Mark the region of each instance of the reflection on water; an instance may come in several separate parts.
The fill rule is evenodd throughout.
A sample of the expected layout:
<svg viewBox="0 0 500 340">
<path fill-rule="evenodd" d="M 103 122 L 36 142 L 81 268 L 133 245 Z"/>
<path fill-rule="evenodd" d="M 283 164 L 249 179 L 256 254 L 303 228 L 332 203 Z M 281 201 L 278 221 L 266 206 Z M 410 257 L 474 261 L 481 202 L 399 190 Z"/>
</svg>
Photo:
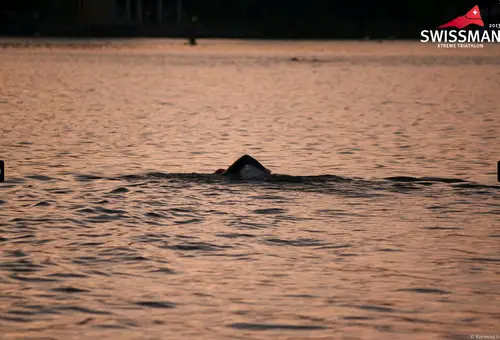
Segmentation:
<svg viewBox="0 0 500 340">
<path fill-rule="evenodd" d="M 495 149 L 500 127 L 496 107 L 499 84 L 499 47 L 487 46 L 481 50 L 440 50 L 417 43 L 251 42 L 209 41 L 193 49 L 174 41 L 110 41 L 102 47 L 93 42 L 60 42 L 54 47 L 5 48 L 0 55 L 0 158 L 6 161 L 6 182 L 0 185 L 0 326 L 4 338 L 59 339 L 101 337 L 115 339 L 242 339 L 423 338 L 461 339 L 472 334 L 498 334 L 500 281 L 500 203 L 495 171 L 498 154 Z M 277 175 L 264 182 L 230 182 L 208 174 L 227 165 L 246 152 L 254 156 Z"/>
</svg>

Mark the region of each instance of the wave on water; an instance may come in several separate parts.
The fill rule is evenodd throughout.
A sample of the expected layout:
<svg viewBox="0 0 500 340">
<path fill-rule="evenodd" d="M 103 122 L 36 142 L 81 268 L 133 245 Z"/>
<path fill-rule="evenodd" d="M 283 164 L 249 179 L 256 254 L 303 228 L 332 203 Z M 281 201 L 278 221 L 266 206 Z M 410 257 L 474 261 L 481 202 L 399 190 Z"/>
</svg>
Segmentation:
<svg viewBox="0 0 500 340">
<path fill-rule="evenodd" d="M 405 193 L 411 191 L 423 190 L 429 187 L 444 186 L 454 189 L 458 189 L 469 194 L 496 192 L 500 190 L 500 186 L 487 185 L 457 178 L 396 176 L 377 179 L 365 179 L 357 177 L 345 177 L 331 174 L 296 176 L 281 174 L 274 174 L 264 180 L 239 180 L 229 179 L 216 174 L 200 173 L 176 173 L 150 172 L 145 174 L 133 174 L 107 178 L 90 175 L 77 175 L 77 181 L 90 181 L 98 179 L 132 182 L 154 183 L 160 181 L 164 181 L 172 184 L 176 183 L 203 184 L 246 185 L 254 185 L 275 188 L 282 190 L 309 191 L 324 193 L 333 193 L 376 196 L 381 195 L 384 191 Z"/>
<path fill-rule="evenodd" d="M 118 188 L 112 192 L 116 194 L 129 191 L 128 186 L 142 186 L 147 187 L 153 185 L 172 186 L 181 188 L 195 184 L 206 185 L 221 185 L 230 187 L 234 185 L 242 186 L 250 186 L 254 188 L 266 188 L 286 191 L 288 190 L 352 196 L 375 197 L 384 195 L 386 193 L 408 193 L 426 190 L 433 187 L 446 188 L 456 191 L 462 194 L 497 194 L 500 186 L 482 184 L 458 178 L 397 176 L 381 178 L 366 179 L 358 177 L 345 177 L 331 174 L 296 176 L 281 174 L 274 174 L 264 180 L 239 180 L 226 178 L 216 174 L 204 173 L 178 173 L 150 172 L 141 174 L 129 174 L 109 177 L 90 174 L 72 174 L 75 181 L 82 184 L 99 181 L 108 181 L 121 182 Z M 61 178 L 35 175 L 22 178 L 11 178 L 5 181 L 0 187 L 11 188 L 29 181 L 48 182 L 68 181 Z"/>
<path fill-rule="evenodd" d="M 263 180 L 239 180 L 226 178 L 216 174 L 200 173 L 173 173 L 152 172 L 144 174 L 126 175 L 116 177 L 112 179 L 130 180 L 128 181 L 151 179 L 180 180 L 195 182 L 220 182 L 273 183 L 302 183 L 306 184 L 336 182 L 377 182 L 384 181 L 390 183 L 412 183 L 426 185 L 430 185 L 440 183 L 445 183 L 454 185 L 460 187 L 478 187 L 500 189 L 500 186 L 485 185 L 462 179 L 456 178 L 434 177 L 422 177 L 400 176 L 387 177 L 379 179 L 366 180 L 358 177 L 346 177 L 328 174 L 322 175 L 311 175 L 297 176 L 281 174 L 274 174 Z M 91 175 L 86 178 L 92 179 L 99 178 Z"/>
<path fill-rule="evenodd" d="M 180 173 L 151 172 L 143 174 L 132 174 L 108 177 L 90 174 L 73 174 L 73 178 L 78 182 L 90 182 L 100 180 L 123 181 L 129 182 L 144 181 L 150 181 L 183 182 L 205 184 L 218 184 L 222 183 L 231 184 L 282 184 L 283 186 L 296 184 L 309 185 L 337 185 L 348 184 L 370 186 L 377 185 L 403 187 L 425 187 L 442 184 L 446 184 L 455 188 L 500 189 L 499 185 L 487 185 L 459 178 L 397 176 L 380 178 L 366 179 L 358 177 L 347 177 L 327 174 L 321 175 L 309 175 L 297 176 L 282 174 L 274 174 L 263 180 L 246 180 L 232 179 L 215 174 L 207 173 Z M 30 175 L 23 178 L 7 178 L 1 187 L 11 187 L 17 184 L 22 184 L 33 180 L 43 182 L 47 182 L 64 180 L 60 178 L 40 175 Z"/>
<path fill-rule="evenodd" d="M 153 172 L 142 175 L 127 175 L 118 177 L 119 179 L 130 180 L 158 179 L 177 180 L 182 180 L 194 182 L 229 182 L 264 183 L 301 183 L 348 182 L 354 180 L 349 178 L 333 175 L 301 176 L 293 176 L 281 174 L 274 174 L 263 180 L 244 180 L 232 179 L 215 174 L 193 173 L 174 173 Z"/>
</svg>

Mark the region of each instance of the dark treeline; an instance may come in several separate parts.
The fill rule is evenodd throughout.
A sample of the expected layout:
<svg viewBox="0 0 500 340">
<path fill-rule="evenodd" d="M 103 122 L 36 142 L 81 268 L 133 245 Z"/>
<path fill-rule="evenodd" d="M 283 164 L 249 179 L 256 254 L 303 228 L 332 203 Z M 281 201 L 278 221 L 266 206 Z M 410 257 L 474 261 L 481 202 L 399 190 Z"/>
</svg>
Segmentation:
<svg viewBox="0 0 500 340">
<path fill-rule="evenodd" d="M 375 1 L 366 2 L 322 0 L 163 0 L 160 8 L 157 0 L 141 0 L 140 12 L 128 14 L 127 20 L 117 19 L 123 17 L 125 3 L 134 5 L 140 0 L 110 0 L 113 5 L 113 14 L 106 19 L 96 22 L 89 20 L 81 14 L 82 3 L 94 1 L 94 14 L 105 1 L 89 0 L 21 0 L 13 1 L 5 0 L 0 3 L 0 35 L 80 35 L 135 36 L 139 35 L 156 36 L 178 36 L 194 29 L 189 27 L 193 17 L 197 18 L 196 31 L 199 36 L 263 38 L 413 38 L 418 37 L 422 29 L 432 29 L 466 12 L 475 5 L 479 5 L 485 22 L 498 22 L 498 0 L 457 0 L 450 2 L 430 0 L 412 1 Z M 161 14 L 156 13 L 161 7 Z"/>
</svg>

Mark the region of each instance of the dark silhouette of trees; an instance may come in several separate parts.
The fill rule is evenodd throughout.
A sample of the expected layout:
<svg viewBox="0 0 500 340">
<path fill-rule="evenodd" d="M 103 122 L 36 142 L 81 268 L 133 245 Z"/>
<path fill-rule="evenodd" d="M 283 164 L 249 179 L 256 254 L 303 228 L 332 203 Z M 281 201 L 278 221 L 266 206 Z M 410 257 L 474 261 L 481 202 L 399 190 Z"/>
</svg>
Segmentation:
<svg viewBox="0 0 500 340">
<path fill-rule="evenodd" d="M 111 0 L 18 0 L 0 2 L 0 34 L 31 34 L 38 32 L 43 35 L 143 35 L 170 36 L 183 35 L 189 28 L 193 16 L 197 18 L 197 32 L 199 36 L 267 38 L 386 38 L 390 37 L 401 38 L 418 37 L 422 29 L 431 29 L 458 16 L 464 14 L 476 4 L 486 13 L 482 18 L 487 22 L 500 22 L 500 18 L 489 9 L 500 7 L 498 0 L 456 0 L 452 2 L 423 0 L 419 1 L 393 1 L 381 0 L 372 2 L 321 0 L 165 0 L 158 6 L 159 0 L 115 0 L 116 12 L 123 17 L 125 12 L 129 14 L 128 22 L 119 21 L 110 16 L 109 21 L 97 24 L 88 23 L 81 10 L 82 4 L 93 2 L 97 6 Z M 140 1 L 140 11 L 124 9 L 125 3 L 134 5 Z"/>
</svg>

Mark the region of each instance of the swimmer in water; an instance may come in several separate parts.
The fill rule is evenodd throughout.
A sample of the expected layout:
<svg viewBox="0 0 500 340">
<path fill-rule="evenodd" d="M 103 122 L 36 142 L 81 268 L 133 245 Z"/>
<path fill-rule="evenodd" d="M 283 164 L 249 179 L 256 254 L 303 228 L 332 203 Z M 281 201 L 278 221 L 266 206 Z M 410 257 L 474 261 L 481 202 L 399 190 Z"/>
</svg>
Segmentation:
<svg viewBox="0 0 500 340">
<path fill-rule="evenodd" d="M 271 175 L 271 171 L 264 167 L 262 164 L 252 157 L 248 155 L 244 155 L 237 160 L 226 170 L 222 169 L 218 169 L 215 173 L 231 179 L 254 180 L 263 180 Z"/>
</svg>

